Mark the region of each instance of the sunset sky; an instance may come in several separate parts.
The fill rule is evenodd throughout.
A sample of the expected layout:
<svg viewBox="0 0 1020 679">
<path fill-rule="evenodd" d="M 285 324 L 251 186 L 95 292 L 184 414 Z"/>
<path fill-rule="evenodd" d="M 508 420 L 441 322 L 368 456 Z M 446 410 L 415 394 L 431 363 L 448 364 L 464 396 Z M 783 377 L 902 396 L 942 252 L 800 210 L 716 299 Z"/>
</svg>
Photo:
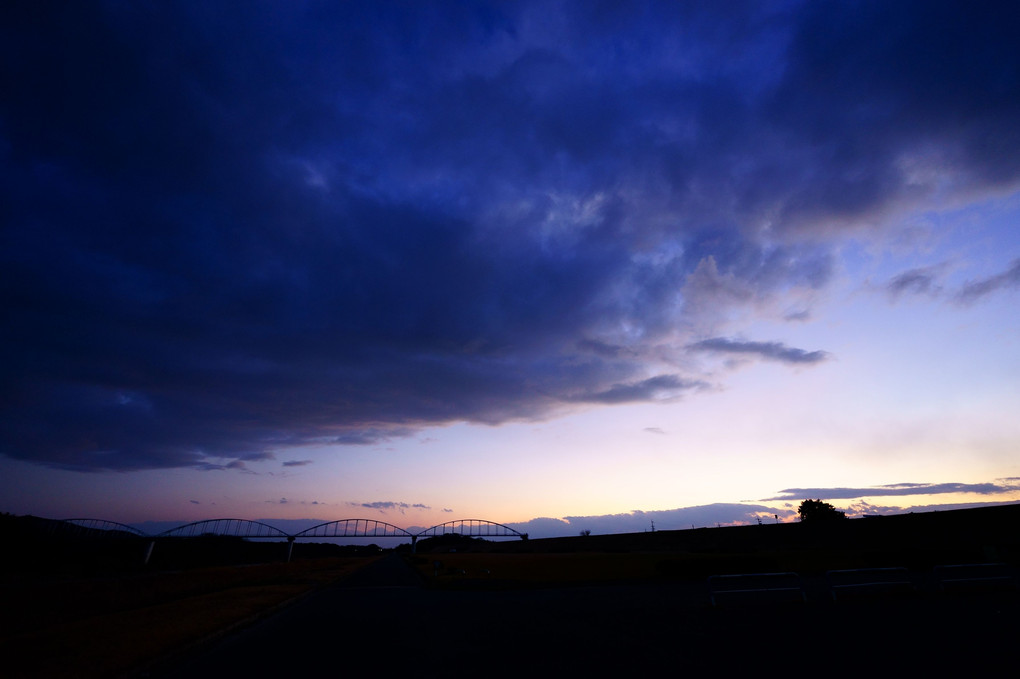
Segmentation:
<svg viewBox="0 0 1020 679">
<path fill-rule="evenodd" d="M 921 2 L 346 2 L 2 3 L 0 22 L 0 511 L 56 518 L 91 517 L 151 527 L 226 516 L 279 522 L 372 518 L 410 529 L 468 517 L 492 520 L 541 536 L 667 529 L 793 518 L 801 499 L 822 498 L 854 516 L 1020 501 L 1020 5 L 1014 2 Z"/>
</svg>

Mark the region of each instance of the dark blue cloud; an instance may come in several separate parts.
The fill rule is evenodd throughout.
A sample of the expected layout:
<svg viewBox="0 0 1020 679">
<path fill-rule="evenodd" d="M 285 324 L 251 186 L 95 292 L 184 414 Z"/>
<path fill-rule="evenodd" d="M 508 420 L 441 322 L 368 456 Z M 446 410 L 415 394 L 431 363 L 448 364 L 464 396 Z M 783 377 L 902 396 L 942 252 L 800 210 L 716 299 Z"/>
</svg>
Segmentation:
<svg viewBox="0 0 1020 679">
<path fill-rule="evenodd" d="M 864 497 L 926 495 L 957 493 L 991 494 L 1013 492 L 1020 490 L 1020 484 L 1010 479 L 1001 479 L 996 482 L 991 482 L 972 484 L 954 482 L 934 484 L 930 483 L 903 483 L 864 488 L 792 488 L 779 491 L 781 495 L 762 501 L 798 500 L 817 498 L 829 500 L 840 499 L 858 499 Z"/>
<path fill-rule="evenodd" d="M 374 501 L 376 502 L 360 503 L 350 502 L 349 505 L 354 507 L 371 509 L 376 510 L 384 514 L 389 510 L 393 510 L 403 514 L 409 509 L 428 510 L 432 507 L 421 503 L 412 503 L 389 501 Z"/>
<path fill-rule="evenodd" d="M 298 443 L 374 443 L 452 421 L 492 423 L 547 417 L 572 406 L 663 399 L 701 384 L 661 357 L 717 330 L 716 324 L 731 307 L 760 305 L 789 291 L 822 289 L 834 276 L 835 236 L 939 194 L 949 198 L 1016 185 L 1020 177 L 1018 11 L 1012 4 L 885 3 L 692 6 L 670 3 L 613 7 L 594 4 L 288 3 L 149 5 L 14 2 L 0 8 L 0 345 L 6 358 L 0 370 L 0 453 L 82 471 L 220 465 Z M 973 283 L 967 300 L 1013 283 L 1008 277 Z"/>
<path fill-rule="evenodd" d="M 1014 259 L 1007 269 L 999 273 L 968 281 L 953 291 L 947 291 L 940 282 L 947 266 L 945 263 L 906 271 L 892 278 L 886 285 L 887 292 L 895 299 L 907 294 L 920 295 L 936 298 L 946 295 L 954 302 L 961 305 L 970 305 L 996 292 L 1020 287 L 1020 259 Z"/>
<path fill-rule="evenodd" d="M 581 530 L 589 530 L 594 534 L 635 533 L 657 530 L 679 530 L 697 527 L 707 527 L 725 524 L 756 524 L 760 516 L 789 518 L 795 515 L 795 510 L 778 510 L 772 507 L 757 504 L 715 503 L 715 504 L 651 511 L 636 511 L 607 515 L 573 516 L 561 518 L 539 517 L 526 522 L 507 524 L 517 531 L 528 534 L 532 537 L 554 537 L 577 536 Z"/>
<path fill-rule="evenodd" d="M 896 506 L 876 506 L 863 502 L 853 504 L 848 507 L 848 515 L 874 516 L 879 515 L 890 515 L 939 511 L 948 511 L 984 507 L 1001 506 L 1006 503 L 996 502 L 952 503 L 932 505 L 910 505 L 902 507 Z"/>
<path fill-rule="evenodd" d="M 981 279 L 967 282 L 959 291 L 956 296 L 957 301 L 963 304 L 970 304 L 1001 289 L 1020 288 L 1020 258 L 1013 261 L 1008 269 L 1001 273 Z"/>
<path fill-rule="evenodd" d="M 687 348 L 691 351 L 751 356 L 791 364 L 815 364 L 829 359 L 830 355 L 823 351 L 813 351 L 809 352 L 802 349 L 787 346 L 778 342 L 743 341 L 725 338 L 712 338 L 690 344 Z"/>
<path fill-rule="evenodd" d="M 895 299 L 907 294 L 931 296 L 938 296 L 942 290 L 939 282 L 945 268 L 944 264 L 934 266 L 924 267 L 908 270 L 892 278 L 886 285 L 886 289 L 890 296 Z"/>
<path fill-rule="evenodd" d="M 661 375 L 631 383 L 615 384 L 602 391 L 574 396 L 573 400 L 584 402 L 614 404 L 633 402 L 656 401 L 668 401 L 676 398 L 688 391 L 708 388 L 708 383 L 698 380 L 687 380 L 674 375 Z"/>
</svg>

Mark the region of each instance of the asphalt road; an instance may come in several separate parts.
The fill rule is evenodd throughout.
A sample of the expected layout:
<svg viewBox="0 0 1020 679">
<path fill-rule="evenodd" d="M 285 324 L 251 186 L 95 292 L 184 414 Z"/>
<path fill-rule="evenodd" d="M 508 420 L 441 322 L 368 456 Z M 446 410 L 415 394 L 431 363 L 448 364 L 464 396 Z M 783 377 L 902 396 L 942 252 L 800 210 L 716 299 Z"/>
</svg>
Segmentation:
<svg viewBox="0 0 1020 679">
<path fill-rule="evenodd" d="M 343 676 L 370 672 L 382 675 L 519 677 L 575 675 L 587 671 L 597 676 L 671 672 L 712 672 L 723 676 L 809 672 L 823 676 L 919 674 L 1015 672 L 1019 606 L 1016 594 L 933 595 L 833 603 L 709 606 L 704 583 L 633 584 L 504 591 L 447 591 L 424 588 L 418 576 L 393 554 L 357 574 L 219 642 L 151 672 L 149 676 L 165 678 Z"/>
</svg>

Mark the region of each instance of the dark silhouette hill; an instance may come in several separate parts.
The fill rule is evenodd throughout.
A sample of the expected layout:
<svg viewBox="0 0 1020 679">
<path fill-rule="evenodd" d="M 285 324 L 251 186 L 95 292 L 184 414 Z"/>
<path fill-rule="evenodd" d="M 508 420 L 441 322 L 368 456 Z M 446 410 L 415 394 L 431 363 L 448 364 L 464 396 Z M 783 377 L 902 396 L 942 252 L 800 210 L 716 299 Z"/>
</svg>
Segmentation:
<svg viewBox="0 0 1020 679">
<path fill-rule="evenodd" d="M 835 522 L 769 524 L 632 533 L 500 541 L 450 535 L 418 541 L 418 554 L 453 552 L 542 553 L 597 552 L 609 553 L 668 552 L 678 560 L 674 566 L 663 566 L 675 575 L 701 576 L 715 572 L 788 569 L 811 572 L 833 568 L 872 567 L 893 564 L 910 568 L 929 568 L 937 564 L 956 563 L 1005 562 L 1020 566 L 1020 503 L 986 507 L 858 518 Z M 0 572 L 46 572 L 81 569 L 93 572 L 139 569 L 148 539 L 129 535 L 96 538 L 63 530 L 60 522 L 36 517 L 0 514 L 0 538 L 17 547 Z M 285 541 L 253 541 L 222 537 L 197 538 L 161 540 L 154 551 L 150 568 L 176 568 L 279 561 L 286 557 Z M 302 543 L 296 546 L 295 558 L 376 554 L 381 547 L 409 551 L 410 544 L 383 544 L 378 547 L 345 547 L 329 544 Z"/>
<path fill-rule="evenodd" d="M 136 558 L 145 538 L 75 539 L 45 530 L 50 525 L 40 518 L 2 516 L 0 534 L 17 546 L 1 571 L 7 626 L 0 636 L 10 657 L 35 665 L 42 658 L 76 668 L 79 676 L 107 676 L 85 670 L 82 658 L 116 660 L 126 667 L 156 660 L 159 653 L 138 651 L 158 624 L 185 637 L 191 626 L 245 603 L 274 614 L 244 618 L 247 630 L 152 671 L 148 676 L 294 676 L 321 671 L 323 656 L 298 652 L 307 648 L 333 649 L 338 638 L 389 674 L 415 671 L 422 676 L 457 676 L 459 669 L 491 675 L 650 672 L 674 669 L 729 675 L 796 663 L 832 670 L 833 659 L 858 674 L 880 667 L 899 673 L 933 672 L 967 661 L 978 674 L 1000 666 L 1014 646 L 1018 595 L 1016 588 L 944 593 L 933 586 L 932 566 L 1006 561 L 1015 577 L 1020 555 L 1020 503 L 993 507 L 855 519 L 817 524 L 794 523 L 495 542 L 458 535 L 418 544 L 428 549 L 413 557 L 393 553 L 378 561 L 351 559 L 374 567 L 314 581 L 314 592 L 284 609 L 258 603 L 274 592 L 292 597 L 321 561 L 305 558 L 253 567 L 197 568 L 204 559 L 244 562 L 261 549 L 268 561 L 282 561 L 287 543 L 194 538 L 169 541 L 188 570 L 118 571 L 112 555 Z M 795 604 L 710 606 L 708 575 L 791 570 L 802 575 L 807 601 Z M 911 596 L 830 597 L 825 571 L 832 568 L 908 567 L 918 590 Z M 78 557 L 83 577 L 63 577 L 74 572 L 12 571 L 10 566 L 58 556 L 70 570 Z M 618 567 L 620 563 L 651 565 L 635 577 Z M 537 563 L 542 578 L 528 580 L 520 574 Z M 581 568 L 595 572 L 598 578 L 581 579 Z M 492 563 L 484 574 L 470 564 Z M 26 612 L 33 612 L 35 623 L 26 627 Z M 515 662 L 503 662 L 510 648 Z"/>
<path fill-rule="evenodd" d="M 476 545 L 470 549 L 517 553 L 591 552 L 667 552 L 695 557 L 713 557 L 716 565 L 724 571 L 726 562 L 741 563 L 741 569 L 771 570 L 777 568 L 816 571 L 847 567 L 873 567 L 893 564 L 913 568 L 928 568 L 938 564 L 1000 561 L 1020 565 L 1020 503 L 997 506 L 858 518 L 835 522 L 769 524 L 637 533 L 536 539 Z"/>
<path fill-rule="evenodd" d="M 13 547 L 11 557 L 0 561 L 0 574 L 30 574 L 34 576 L 65 575 L 110 575 L 161 570 L 175 570 L 279 562 L 286 559 L 289 544 L 281 540 L 248 540 L 236 537 L 207 535 L 190 538 L 157 538 L 148 565 L 143 562 L 152 538 L 116 530 L 81 530 L 65 522 L 37 517 L 0 514 L 0 538 Z M 294 548 L 294 558 L 363 557 L 377 556 L 381 550 L 378 545 L 340 545 L 329 543 L 302 542 Z"/>
</svg>

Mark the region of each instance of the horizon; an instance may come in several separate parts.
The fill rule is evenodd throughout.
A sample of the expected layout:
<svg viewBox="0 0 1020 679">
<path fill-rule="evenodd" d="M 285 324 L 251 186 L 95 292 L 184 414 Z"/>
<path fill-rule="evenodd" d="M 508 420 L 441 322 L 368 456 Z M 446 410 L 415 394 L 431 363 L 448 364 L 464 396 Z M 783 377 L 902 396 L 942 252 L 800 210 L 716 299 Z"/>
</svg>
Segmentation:
<svg viewBox="0 0 1020 679">
<path fill-rule="evenodd" d="M 1020 134 L 1020 7 L 1003 1 L 964 6 L 912 2 L 835 5 L 793 1 L 712 6 L 684 2 L 613 6 L 584 3 L 266 3 L 237 12 L 227 3 L 15 5 L 0 8 L 0 78 L 0 349 L 0 498 L 12 514 L 98 517 L 125 523 L 275 516 L 280 522 L 341 515 L 430 527 L 463 515 L 555 533 L 663 522 L 662 529 L 793 519 L 801 499 L 820 498 L 853 516 L 1020 501 Z"/>
<path fill-rule="evenodd" d="M 573 520 L 554 520 L 544 517 L 521 523 L 508 523 L 476 517 L 451 519 L 442 523 L 472 520 L 481 520 L 505 526 L 534 539 L 548 539 L 568 537 L 627 534 L 697 529 L 799 523 L 800 519 L 795 510 L 792 516 L 769 515 L 758 512 L 725 522 L 710 523 L 703 525 L 679 525 L 680 516 L 692 517 L 687 512 L 707 509 L 700 506 L 655 512 L 632 512 L 627 514 L 603 517 L 572 517 Z M 312 518 L 282 519 L 267 518 L 245 519 L 237 517 L 210 517 L 194 521 L 182 522 L 152 520 L 122 524 L 141 531 L 145 537 L 157 537 L 161 533 L 192 524 L 206 521 L 247 520 L 267 525 L 291 536 L 322 524 L 352 520 L 380 521 L 417 536 L 442 524 L 430 526 L 404 525 L 362 515 L 324 520 Z M 1008 506 L 1018 502 L 983 502 L 973 503 L 914 506 L 898 509 L 882 508 L 876 513 L 847 513 L 847 519 L 873 518 Z M 407 536 L 387 536 L 341 537 L 315 537 L 315 542 L 360 545 L 373 543 L 377 539 L 400 539 Z M 54 521 L 111 520 L 107 517 L 67 517 L 60 519 L 30 515 L 20 515 Z M 480 539 L 498 541 L 519 539 L 511 536 L 481 536 Z M 649 523 L 639 530 L 638 521 L 648 518 Z M 656 517 L 661 521 L 666 517 L 666 526 L 654 524 Z M 270 537 L 250 538 L 264 540 L 279 539 Z M 718 510 L 716 506 L 708 506 L 709 510 Z M 672 523 L 668 523 L 672 513 Z"/>
</svg>

